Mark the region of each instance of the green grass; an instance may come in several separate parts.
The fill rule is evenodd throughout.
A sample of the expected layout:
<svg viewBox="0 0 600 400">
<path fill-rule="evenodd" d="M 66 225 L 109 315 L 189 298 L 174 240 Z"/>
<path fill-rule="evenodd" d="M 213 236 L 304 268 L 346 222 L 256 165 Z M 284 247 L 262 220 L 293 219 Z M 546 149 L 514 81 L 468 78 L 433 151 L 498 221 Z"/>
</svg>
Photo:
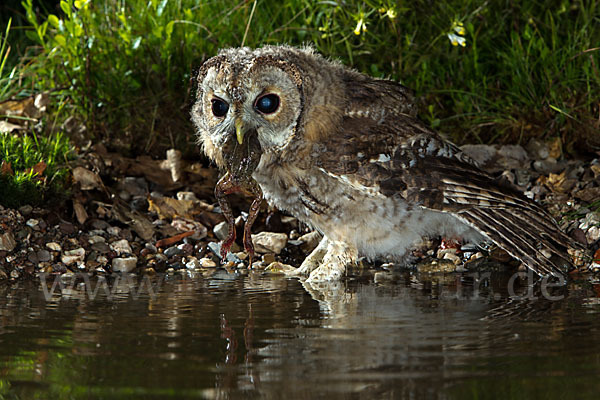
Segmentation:
<svg viewBox="0 0 600 400">
<path fill-rule="evenodd" d="M 31 26 L 27 35 L 38 44 L 40 53 L 27 70 L 39 90 L 51 90 L 67 99 L 66 114 L 77 114 L 86 120 L 97 139 L 119 138 L 122 145 L 137 153 L 173 145 L 187 147 L 193 140 L 186 109 L 192 96 L 190 80 L 196 67 L 223 47 L 283 43 L 297 44 L 313 43 L 319 51 L 369 74 L 400 80 L 422 97 L 421 117 L 459 142 L 519 142 L 531 137 L 562 136 L 565 142 L 582 144 L 596 128 L 600 94 L 600 9 L 598 0 L 576 1 L 535 0 L 519 2 L 508 1 L 448 0 L 433 2 L 424 0 L 402 3 L 387 0 L 345 1 L 271 0 L 244 1 L 146 0 L 60 1 L 61 14 L 44 17 L 35 14 L 33 0 L 24 0 L 25 14 Z M 462 41 L 466 46 L 453 45 L 450 34 Z"/>
<path fill-rule="evenodd" d="M 567 151 L 600 149 L 599 129 L 600 67 L 600 0 L 557 0 L 499 1 L 457 0 L 399 2 L 388 0 L 345 1 L 273 0 L 100 0 L 96 1 L 62 0 L 58 14 L 39 13 L 33 0 L 23 0 L 24 15 L 19 17 L 28 21 L 27 36 L 37 47 L 37 55 L 23 54 L 20 85 L 35 91 L 51 91 L 63 119 L 75 114 L 84 120 L 95 139 L 133 153 L 160 152 L 173 145 L 193 152 L 193 131 L 188 121 L 188 108 L 193 96 L 191 80 L 194 70 L 222 47 L 284 43 L 295 44 L 312 43 L 320 52 L 372 75 L 400 80 L 421 96 L 420 117 L 458 142 L 525 142 L 531 137 L 562 137 Z"/>
<path fill-rule="evenodd" d="M 0 161 L 4 167 L 0 175 L 0 184 L 2 188 L 0 192 L 0 204 L 7 207 L 18 207 L 25 204 L 34 205 L 39 205 L 51 199 L 55 201 L 65 197 L 68 171 L 66 164 L 69 158 L 73 156 L 67 138 L 61 134 L 56 134 L 49 137 L 39 137 L 35 134 L 13 135 L 6 133 L 0 133 Z M 45 168 L 41 174 L 32 169 L 40 162 L 46 163 Z M 12 173 L 7 171 L 12 169 Z M 6 167 L 10 164 L 10 168 Z"/>
</svg>

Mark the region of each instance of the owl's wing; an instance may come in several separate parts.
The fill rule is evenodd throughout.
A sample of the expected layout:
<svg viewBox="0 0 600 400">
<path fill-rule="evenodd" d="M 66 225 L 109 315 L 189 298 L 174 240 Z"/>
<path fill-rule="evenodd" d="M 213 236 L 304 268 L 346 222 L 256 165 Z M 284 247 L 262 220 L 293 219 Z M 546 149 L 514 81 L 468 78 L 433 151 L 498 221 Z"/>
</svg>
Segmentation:
<svg viewBox="0 0 600 400">
<path fill-rule="evenodd" d="M 382 194 L 389 197 L 398 196 L 410 203 L 428 209 L 451 213 L 486 236 L 496 244 L 540 275 L 564 276 L 570 264 L 566 249 L 582 247 L 561 231 L 551 216 L 538 205 L 510 186 L 479 169 L 474 162 L 458 148 L 427 128 L 418 120 L 407 115 L 396 115 L 385 121 L 362 117 L 344 117 L 336 132 L 322 139 L 316 164 L 331 174 L 341 175 L 364 186 L 377 187 Z"/>
</svg>

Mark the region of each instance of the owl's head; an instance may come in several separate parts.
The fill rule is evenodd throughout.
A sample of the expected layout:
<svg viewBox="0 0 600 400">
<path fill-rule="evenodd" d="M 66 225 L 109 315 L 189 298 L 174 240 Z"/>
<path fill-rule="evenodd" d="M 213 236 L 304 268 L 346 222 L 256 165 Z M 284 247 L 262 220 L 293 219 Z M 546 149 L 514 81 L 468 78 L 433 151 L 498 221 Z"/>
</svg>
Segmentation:
<svg viewBox="0 0 600 400">
<path fill-rule="evenodd" d="M 306 57 L 313 52 L 309 49 L 299 49 L 281 46 L 251 50 L 247 48 L 226 49 L 204 63 L 199 72 L 197 79 L 197 99 L 192 111 L 192 119 L 198 131 L 200 141 L 207 155 L 223 167 L 222 150 L 226 143 L 235 141 L 240 145 L 256 136 L 263 152 L 272 152 L 281 151 L 294 137 L 303 117 L 304 102 L 303 72 L 299 66 Z"/>
</svg>

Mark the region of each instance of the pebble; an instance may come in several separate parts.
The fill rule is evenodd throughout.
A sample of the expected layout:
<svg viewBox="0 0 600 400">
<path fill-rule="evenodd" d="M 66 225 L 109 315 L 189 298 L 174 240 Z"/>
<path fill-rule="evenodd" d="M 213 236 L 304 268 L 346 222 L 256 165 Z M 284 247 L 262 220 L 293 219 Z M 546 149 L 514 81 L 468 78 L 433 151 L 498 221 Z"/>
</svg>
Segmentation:
<svg viewBox="0 0 600 400">
<path fill-rule="evenodd" d="M 592 244 L 599 240 L 600 238 L 600 228 L 597 226 L 592 226 L 586 233 L 586 237 L 588 241 L 588 243 Z"/>
<path fill-rule="evenodd" d="M 227 222 L 224 221 L 219 223 L 212 229 L 216 237 L 220 240 L 224 240 L 228 235 L 228 226 Z"/>
<path fill-rule="evenodd" d="M 48 262 L 52 260 L 52 256 L 50 252 L 47 250 L 43 249 L 36 251 L 38 262 Z"/>
<path fill-rule="evenodd" d="M 18 208 L 19 212 L 24 216 L 28 216 L 33 211 L 33 207 L 30 205 L 24 205 Z"/>
<path fill-rule="evenodd" d="M 129 243 L 126 239 L 121 239 L 110 244 L 109 247 L 119 255 L 125 254 L 129 254 L 133 253 L 132 249 Z"/>
<path fill-rule="evenodd" d="M 289 273 L 297 271 L 297 268 L 294 267 L 290 265 L 279 262 L 270 262 L 265 269 L 265 272 L 270 273 Z M 261 264 L 261 266 L 263 265 L 267 265 L 265 264 Z"/>
<path fill-rule="evenodd" d="M 13 251 L 16 246 L 16 242 L 14 236 L 11 232 L 6 232 L 0 235 L 0 250 L 6 251 L 10 252 Z"/>
<path fill-rule="evenodd" d="M 456 255 L 457 251 L 457 248 L 449 247 L 451 248 L 443 248 L 445 249 L 440 248 L 437 252 L 437 258 L 440 259 L 449 259 L 445 256 L 449 254 Z"/>
<path fill-rule="evenodd" d="M 106 243 L 102 242 L 98 242 L 91 245 L 91 249 L 98 252 L 103 253 L 107 253 L 112 250 L 111 249 Z"/>
<path fill-rule="evenodd" d="M 105 242 L 105 238 L 101 236 L 97 235 L 93 235 L 88 238 L 88 243 L 92 244 L 99 243 L 103 243 Z"/>
<path fill-rule="evenodd" d="M 123 272 L 125 273 L 133 271 L 136 267 L 137 263 L 137 257 L 133 256 L 129 256 L 131 257 L 115 258 L 112 261 L 112 267 L 113 271 L 118 272 Z"/>
<path fill-rule="evenodd" d="M 54 251 L 62 251 L 62 249 L 60 245 L 58 243 L 54 242 L 48 242 L 47 244 L 46 242 L 46 247 L 51 250 Z"/>
<path fill-rule="evenodd" d="M 549 157 L 550 155 L 549 149 L 546 143 L 534 138 L 532 138 L 527 144 L 526 148 L 532 158 L 538 160 L 543 160 Z"/>
<path fill-rule="evenodd" d="M 271 253 L 267 253 L 262 256 L 262 261 L 264 264 L 265 265 L 271 265 L 269 264 L 276 262 L 275 255 Z"/>
<path fill-rule="evenodd" d="M 455 253 L 448 252 L 443 255 L 443 259 L 448 260 L 449 260 L 455 264 L 456 265 L 460 264 L 461 262 L 461 258 L 456 255 Z"/>
<path fill-rule="evenodd" d="M 145 248 L 149 250 L 149 251 L 153 253 L 157 253 L 158 251 L 158 250 L 155 245 L 154 245 L 151 243 L 146 243 L 145 246 Z"/>
<path fill-rule="evenodd" d="M 284 233 L 264 232 L 260 232 L 260 233 L 252 235 L 252 239 L 257 253 L 271 253 L 280 254 L 283 249 L 287 243 L 287 235 Z"/>
<path fill-rule="evenodd" d="M 111 226 L 106 222 L 107 221 L 97 219 L 93 219 L 91 223 L 91 227 L 95 229 L 95 230 L 104 231 Z"/>
<path fill-rule="evenodd" d="M 185 267 L 188 269 L 197 269 L 201 267 L 202 266 L 201 261 L 194 257 L 189 257 L 187 263 L 186 261 Z"/>
<path fill-rule="evenodd" d="M 77 249 L 66 251 L 63 253 L 61 257 L 61 261 L 66 265 L 71 265 L 77 263 L 83 262 L 85 258 L 85 250 L 82 248 L 77 248 Z"/>
<path fill-rule="evenodd" d="M 106 229 L 107 233 L 111 236 L 119 236 L 121 230 L 119 227 L 111 226 Z"/>
<path fill-rule="evenodd" d="M 26 225 L 35 230 L 39 230 L 41 228 L 39 227 L 40 221 L 36 219 L 30 219 L 26 221 Z"/>
<path fill-rule="evenodd" d="M 208 258 L 204 257 L 206 258 L 202 258 L 199 260 L 200 264 L 201 267 L 210 268 L 218 267 L 217 266 L 217 265 L 212 259 Z"/>
<path fill-rule="evenodd" d="M 173 246 L 166 249 L 163 254 L 169 258 L 178 255 L 183 254 L 183 251 L 176 246 Z"/>
</svg>

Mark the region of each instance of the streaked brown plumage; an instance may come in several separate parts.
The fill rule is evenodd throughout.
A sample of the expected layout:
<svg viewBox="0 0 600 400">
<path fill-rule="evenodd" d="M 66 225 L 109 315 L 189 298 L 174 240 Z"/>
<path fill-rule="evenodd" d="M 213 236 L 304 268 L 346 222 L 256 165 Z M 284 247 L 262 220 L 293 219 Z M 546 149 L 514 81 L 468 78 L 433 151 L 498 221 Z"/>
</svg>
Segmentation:
<svg viewBox="0 0 600 400">
<path fill-rule="evenodd" d="M 225 167 L 223 150 L 236 136 L 236 127 L 241 127 L 245 140 L 258 140 L 262 153 L 258 164 L 252 174 L 268 201 L 316 228 L 324 234 L 323 241 L 299 268 L 299 273 L 310 274 L 310 280 L 338 279 L 358 255 L 400 257 L 423 236 L 459 236 L 470 242 L 492 241 L 540 275 L 564 276 L 569 267 L 567 248 L 578 247 L 541 207 L 513 188 L 485 173 L 457 147 L 428 128 L 416 118 L 412 99 L 407 89 L 395 82 L 371 78 L 323 58 L 309 49 L 275 46 L 252 50 L 246 48 L 225 50 L 205 63 L 198 76 L 198 98 L 192 113 L 205 153 L 221 167 Z M 217 117 L 210 106 L 216 101 L 227 104 L 227 114 Z M 276 101 L 278 106 L 274 112 L 261 112 L 265 97 L 267 103 Z"/>
</svg>

